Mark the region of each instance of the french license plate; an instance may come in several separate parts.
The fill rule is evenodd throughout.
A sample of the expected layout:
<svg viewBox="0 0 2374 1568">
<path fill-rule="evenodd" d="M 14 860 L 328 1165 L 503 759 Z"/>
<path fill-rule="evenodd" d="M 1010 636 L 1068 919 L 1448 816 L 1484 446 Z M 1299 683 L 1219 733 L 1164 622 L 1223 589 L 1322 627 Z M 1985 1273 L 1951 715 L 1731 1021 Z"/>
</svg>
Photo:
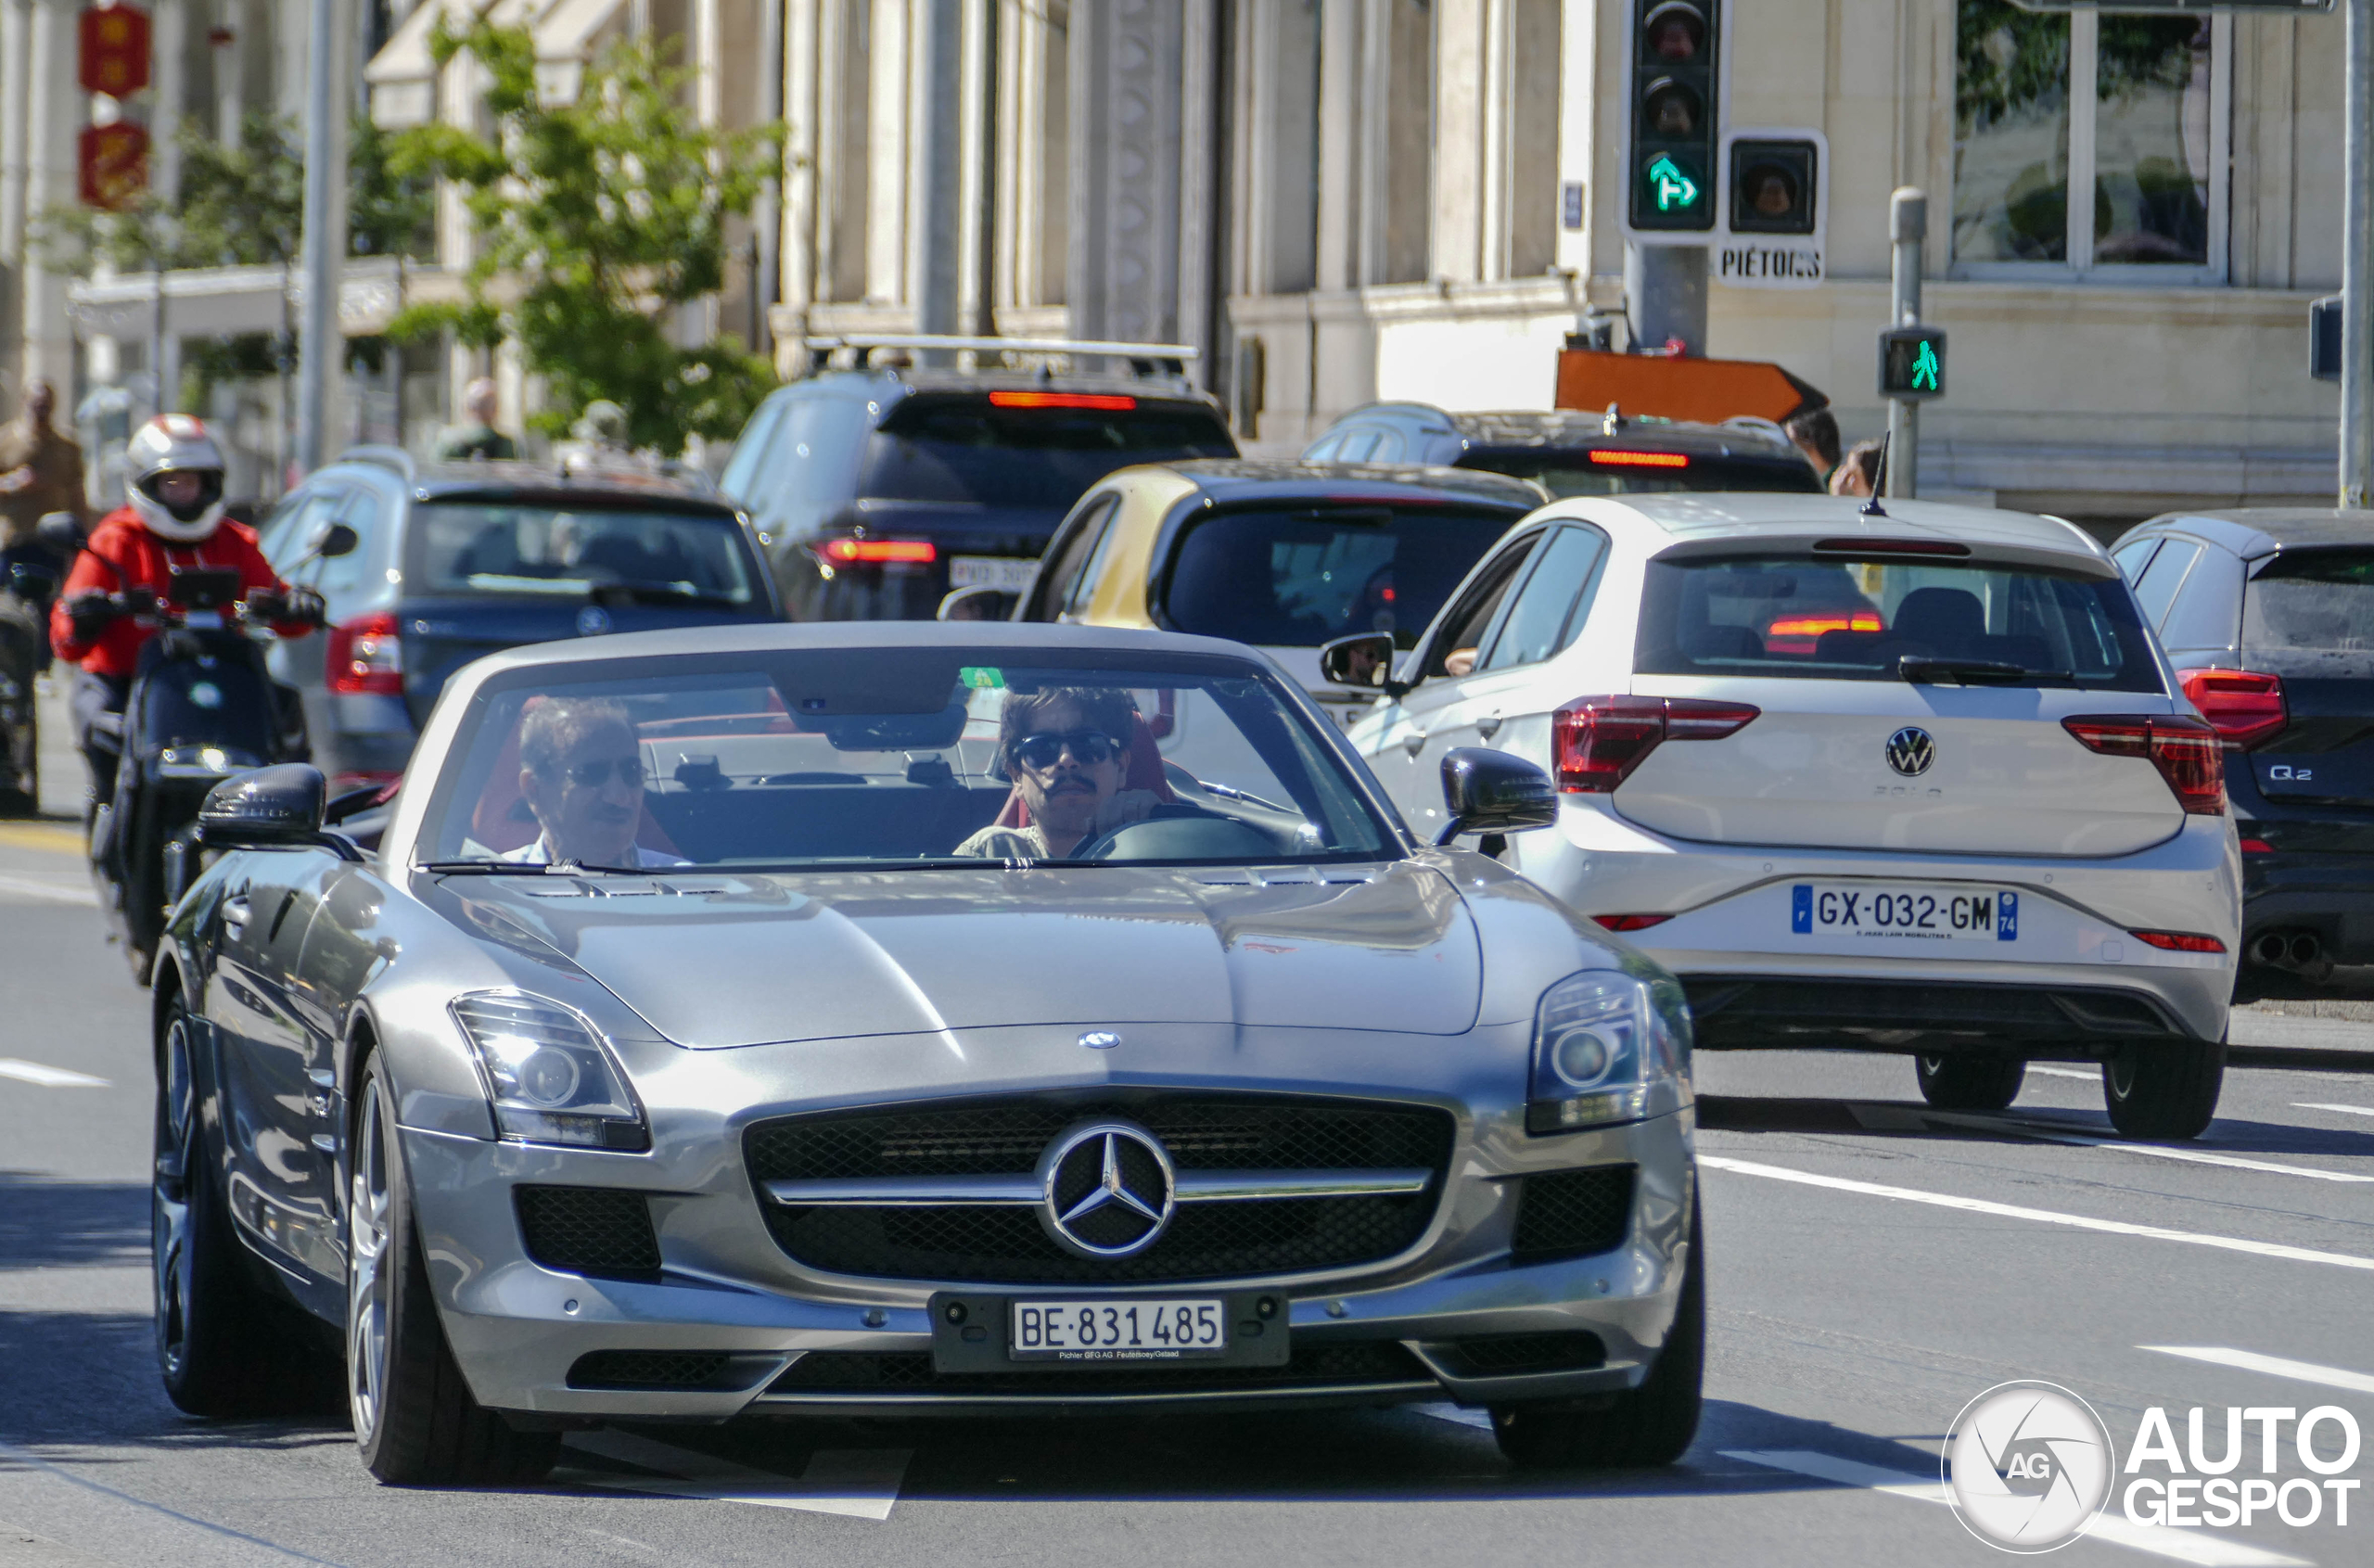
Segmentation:
<svg viewBox="0 0 2374 1568">
<path fill-rule="evenodd" d="M 1793 885 L 1791 901 L 1791 928 L 1794 935 L 1839 936 L 1889 942 L 1955 941 L 2014 942 L 2018 934 L 2019 895 L 2016 891 L 1964 886 L 1940 886 L 1811 883 Z"/>
<path fill-rule="evenodd" d="M 1090 1369 L 1116 1363 L 1190 1363 L 1234 1366 L 1283 1365 L 1287 1361 L 1289 1299 L 1281 1292 L 1252 1292 L 1150 1297 L 1104 1295 L 1009 1296 L 945 1291 L 931 1297 L 934 1362 L 942 1372 L 991 1371 L 1018 1363 L 1035 1363 L 1048 1370 Z"/>
<path fill-rule="evenodd" d="M 1038 566 L 1037 559 L 970 555 L 953 555 L 950 562 L 950 582 L 951 589 L 984 585 L 998 590 L 1018 592 L 1027 588 Z"/>
</svg>

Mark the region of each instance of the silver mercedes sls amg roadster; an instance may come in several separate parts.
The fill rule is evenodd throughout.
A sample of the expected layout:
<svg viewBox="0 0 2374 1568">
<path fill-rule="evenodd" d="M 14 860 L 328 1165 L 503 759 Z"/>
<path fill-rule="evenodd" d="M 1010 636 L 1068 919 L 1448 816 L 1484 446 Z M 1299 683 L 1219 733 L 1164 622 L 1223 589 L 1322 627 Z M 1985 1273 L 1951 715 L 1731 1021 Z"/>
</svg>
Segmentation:
<svg viewBox="0 0 2374 1568">
<path fill-rule="evenodd" d="M 883 623 L 631 634 L 514 650 L 473 664 L 447 687 L 375 843 L 302 766 L 261 769 L 219 786 L 200 822 L 211 860 L 176 906 L 156 973 L 155 1261 L 163 1381 L 185 1409 L 233 1415 L 341 1376 L 365 1464 L 390 1483 L 515 1482 L 542 1473 L 567 1428 L 616 1421 L 1173 1409 L 1449 1400 L 1487 1409 L 1514 1461 L 1557 1465 L 1665 1463 L 1688 1447 L 1699 1414 L 1704 1324 L 1688 1014 L 1669 976 L 1481 852 L 1556 811 L 1540 771 L 1490 749 L 1449 754 L 1445 844 L 1419 843 L 1331 723 L 1260 654 L 1224 641 L 1054 626 Z"/>
</svg>

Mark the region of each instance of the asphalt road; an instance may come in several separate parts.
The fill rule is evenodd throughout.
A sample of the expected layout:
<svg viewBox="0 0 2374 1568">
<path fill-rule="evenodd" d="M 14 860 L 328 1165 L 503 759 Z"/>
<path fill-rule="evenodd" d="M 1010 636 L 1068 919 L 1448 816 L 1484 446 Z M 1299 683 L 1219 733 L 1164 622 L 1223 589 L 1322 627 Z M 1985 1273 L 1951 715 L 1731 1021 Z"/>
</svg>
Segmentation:
<svg viewBox="0 0 2374 1568">
<path fill-rule="evenodd" d="M 147 1246 L 147 1083 L 142 1000 L 102 932 L 65 827 L 0 825 L 0 1568 L 243 1564 L 873 1564 L 1603 1562 L 1807 1565 L 2000 1562 L 1939 1504 L 1937 1446 L 1959 1409 L 1996 1383 L 2043 1378 L 2082 1394 L 2127 1453 L 2149 1408 L 2164 1408 L 2181 1446 L 2189 1408 L 2208 1408 L 2210 1459 L 2223 1447 L 2224 1407 L 2340 1407 L 2374 1424 L 2374 1073 L 2266 1066 L 2232 1073 L 2218 1123 L 2197 1143 L 2151 1152 L 2111 1141 L 2096 1080 L 2071 1068 L 2036 1069 L 2012 1113 L 1952 1122 L 1923 1112 L 1905 1061 L 1806 1053 L 1701 1057 L 1711 1333 L 1705 1422 L 1684 1463 L 1665 1472 L 1537 1477 L 1512 1474 L 1474 1411 L 1423 1409 L 1120 1422 L 846 1423 L 642 1429 L 577 1437 L 552 1485 L 523 1491 L 406 1491 L 377 1486 L 359 1466 L 341 1418 L 222 1425 L 184 1418 L 162 1398 L 153 1370 Z M 2135 1530 L 2111 1522 L 2057 1562 L 2374 1563 L 2374 1500 L 2359 1492 L 2348 1517 L 2293 1528 L 2265 1513 L 2247 1530 Z M 2300 1002 L 2248 1014 L 2263 1055 L 2374 1046 L 2374 1025 Z M 2317 1479 L 2292 1456 L 2287 1428 L 2274 1480 Z M 2374 1435 L 2344 1476 L 2374 1476 Z"/>
</svg>

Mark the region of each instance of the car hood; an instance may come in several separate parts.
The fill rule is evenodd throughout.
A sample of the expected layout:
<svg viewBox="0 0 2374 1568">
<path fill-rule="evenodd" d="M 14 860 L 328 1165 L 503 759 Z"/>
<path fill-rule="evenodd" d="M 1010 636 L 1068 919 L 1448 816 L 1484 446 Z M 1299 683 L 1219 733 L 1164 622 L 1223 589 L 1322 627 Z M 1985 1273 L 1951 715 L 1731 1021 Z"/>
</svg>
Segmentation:
<svg viewBox="0 0 2374 1568">
<path fill-rule="evenodd" d="M 462 920 L 493 940 L 530 940 L 571 961 L 677 1044 L 698 1049 L 1019 1025 L 1225 1024 L 1460 1034 L 1474 1026 L 1482 988 L 1481 950 L 1474 924 L 1457 889 L 1434 869 L 1403 863 L 1280 869 L 1107 867 L 1023 872 L 918 870 L 876 873 L 448 879 Z"/>
</svg>

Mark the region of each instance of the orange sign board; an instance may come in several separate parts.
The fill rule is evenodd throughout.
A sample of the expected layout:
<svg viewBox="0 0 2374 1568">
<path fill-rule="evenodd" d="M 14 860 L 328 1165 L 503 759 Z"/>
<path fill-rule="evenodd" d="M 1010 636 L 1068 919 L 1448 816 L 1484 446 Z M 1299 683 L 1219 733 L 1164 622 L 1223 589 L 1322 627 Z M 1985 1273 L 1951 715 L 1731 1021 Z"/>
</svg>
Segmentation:
<svg viewBox="0 0 2374 1568">
<path fill-rule="evenodd" d="M 150 19 L 147 12 L 130 5 L 110 5 L 83 11 L 78 21 L 78 79 L 83 90 L 121 98 L 141 91 L 149 84 L 151 66 Z"/>
<path fill-rule="evenodd" d="M 1626 414 L 1709 423 L 1748 414 L 1780 422 L 1802 409 L 1826 406 L 1827 397 L 1773 363 L 1617 353 L 1569 347 L 1560 352 L 1554 404 L 1559 408 L 1601 411 L 1615 403 Z"/>
<path fill-rule="evenodd" d="M 145 127 L 132 121 L 119 121 L 111 125 L 85 127 L 78 135 L 78 175 L 79 199 L 84 206 L 109 211 L 121 210 L 134 204 L 147 188 L 149 136 Z"/>
</svg>

